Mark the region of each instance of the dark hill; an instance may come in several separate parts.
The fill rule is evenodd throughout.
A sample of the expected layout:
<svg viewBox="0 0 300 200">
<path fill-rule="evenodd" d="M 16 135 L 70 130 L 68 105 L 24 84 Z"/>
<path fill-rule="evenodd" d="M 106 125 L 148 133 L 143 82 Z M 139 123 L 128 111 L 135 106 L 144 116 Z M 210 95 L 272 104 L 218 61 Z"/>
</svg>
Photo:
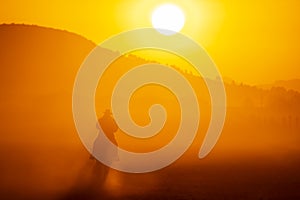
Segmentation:
<svg viewBox="0 0 300 200">
<path fill-rule="evenodd" d="M 53 29 L 27 25 L 4 25 L 0 25 L 0 38 L 1 50 L 0 57 L 1 75 L 0 73 L 1 88 L 7 92 L 14 92 L 21 93 L 34 91 L 34 93 L 47 91 L 48 92 L 55 92 L 69 89 L 72 84 L 77 71 L 86 55 L 95 47 L 94 43 L 80 36 L 73 33 Z M 56 88 L 52 86 L 56 84 Z"/>
<path fill-rule="evenodd" d="M 293 79 L 291 80 L 280 80 L 276 81 L 272 84 L 262 85 L 260 87 L 265 89 L 269 89 L 273 87 L 282 87 L 288 90 L 293 90 L 299 92 L 300 92 L 300 79 Z"/>
</svg>

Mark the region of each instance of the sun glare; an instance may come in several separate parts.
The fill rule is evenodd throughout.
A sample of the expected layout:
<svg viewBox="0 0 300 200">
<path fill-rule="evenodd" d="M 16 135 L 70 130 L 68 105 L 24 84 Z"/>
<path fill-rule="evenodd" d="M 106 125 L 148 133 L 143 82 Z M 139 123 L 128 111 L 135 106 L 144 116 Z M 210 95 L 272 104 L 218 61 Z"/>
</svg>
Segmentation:
<svg viewBox="0 0 300 200">
<path fill-rule="evenodd" d="M 176 33 L 180 31 L 183 27 L 185 23 L 185 17 L 183 12 L 178 6 L 171 4 L 165 4 L 158 7 L 153 11 L 151 20 L 152 22 L 152 26 L 159 32 L 165 35 L 171 35 Z"/>
</svg>

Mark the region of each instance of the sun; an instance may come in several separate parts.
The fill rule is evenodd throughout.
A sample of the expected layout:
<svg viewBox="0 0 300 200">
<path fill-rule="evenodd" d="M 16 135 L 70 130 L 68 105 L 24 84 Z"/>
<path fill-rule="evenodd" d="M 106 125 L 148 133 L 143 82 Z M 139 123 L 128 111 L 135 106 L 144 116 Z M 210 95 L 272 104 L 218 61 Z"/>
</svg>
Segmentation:
<svg viewBox="0 0 300 200">
<path fill-rule="evenodd" d="M 159 32 L 165 35 L 172 35 L 180 31 L 183 27 L 185 23 L 185 17 L 183 12 L 178 6 L 171 4 L 163 4 L 155 9 L 152 14 L 151 20 L 152 22 L 152 26 Z"/>
</svg>

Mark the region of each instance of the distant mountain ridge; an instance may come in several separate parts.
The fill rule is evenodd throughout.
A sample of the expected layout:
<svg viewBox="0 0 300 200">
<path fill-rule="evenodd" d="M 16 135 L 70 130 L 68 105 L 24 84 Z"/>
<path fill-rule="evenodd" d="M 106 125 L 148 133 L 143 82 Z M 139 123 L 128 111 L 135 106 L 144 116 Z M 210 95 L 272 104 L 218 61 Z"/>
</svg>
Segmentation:
<svg viewBox="0 0 300 200">
<path fill-rule="evenodd" d="M 45 93 L 63 91 L 67 88 L 72 87 L 75 76 L 80 65 L 89 52 L 96 46 L 93 42 L 79 35 L 65 31 L 62 31 L 50 28 L 46 28 L 33 25 L 28 25 L 4 24 L 0 26 L 0 43 L 1 47 L 0 62 L 1 69 L 0 80 L 2 90 L 10 93 L 18 89 L 18 93 L 30 92 L 39 93 Z M 56 84 L 56 88 L 52 86 Z"/>
<path fill-rule="evenodd" d="M 300 92 L 300 79 L 292 79 L 290 80 L 281 80 L 275 81 L 275 82 L 271 84 L 267 84 L 259 85 L 258 87 L 265 89 L 269 89 L 273 87 L 282 87 L 288 90 L 293 90 L 299 92 Z"/>
<path fill-rule="evenodd" d="M 89 46 L 89 50 L 92 50 L 97 44 L 90 40 L 82 36 L 75 33 L 64 30 L 54 29 L 56 28 L 43 27 L 36 25 L 17 24 L 11 23 L 13 24 L 0 24 L 0 29 L 1 53 L 0 58 L 3 66 L 3 61 L 5 62 L 7 58 L 4 58 L 6 54 L 4 50 L 7 49 L 11 51 L 14 50 L 18 55 L 18 44 L 20 48 L 31 42 L 30 46 L 34 47 L 36 42 L 41 46 L 43 46 L 42 43 L 54 43 L 58 44 L 59 42 L 65 46 L 70 50 L 72 45 L 67 41 L 73 40 L 69 38 L 74 38 L 74 47 L 76 50 L 76 46 L 80 47 L 80 44 L 75 44 L 76 41 Z M 300 79 L 294 79 L 290 80 L 278 80 L 271 84 L 265 84 L 257 85 L 258 88 L 266 89 L 270 89 L 273 87 L 282 87 L 288 90 L 294 90 L 300 93 Z M 231 84 L 234 80 L 230 78 L 225 77 L 223 81 L 227 84 Z M 59 35 L 61 41 L 50 41 L 54 39 Z M 142 58 L 136 57 L 136 59 L 145 60 Z M 179 70 L 181 69 L 174 66 L 172 66 Z M 26 41 L 22 40 L 22 38 L 26 38 Z M 61 40 L 66 39 L 66 42 Z M 247 83 L 244 84 L 247 85 Z"/>
<path fill-rule="evenodd" d="M 46 131 L 46 127 L 69 127 L 73 128 L 72 113 L 72 89 L 77 72 L 82 62 L 89 53 L 96 45 L 92 42 L 79 35 L 65 31 L 56 30 L 51 28 L 46 28 L 33 25 L 13 24 L 2 24 L 0 28 L 0 88 L 1 92 L 0 107 L 2 113 L 0 120 L 1 131 L 11 133 L 11 134 L 3 134 L 2 141 L 9 140 L 9 138 L 17 138 L 25 142 L 31 142 L 37 139 L 43 140 L 39 131 Z"/>
<path fill-rule="evenodd" d="M 1 119 L 2 127 L 6 127 L 11 124 L 12 128 L 16 128 L 12 122 L 16 120 L 15 112 L 21 120 L 26 119 L 26 122 L 21 121 L 17 122 L 26 126 L 37 126 L 32 121 L 39 119 L 46 119 L 55 125 L 74 127 L 72 116 L 72 93 L 74 81 L 78 70 L 86 57 L 92 49 L 96 47 L 96 44 L 79 35 L 65 31 L 31 25 L 4 24 L 0 26 L 0 71 L 0 88 L 2 92 L 2 96 L 0 100 L 0 109 L 3 114 L 3 119 Z M 299 92 L 290 92 L 286 90 L 273 88 L 271 84 L 269 88 L 262 89 L 258 86 L 251 86 L 244 84 L 237 84 L 233 81 L 230 83 L 225 82 L 228 107 L 235 108 L 243 108 L 251 110 L 264 107 L 280 112 L 286 112 L 286 115 L 294 115 L 299 109 L 300 96 Z M 115 79 L 130 68 L 133 63 L 136 66 L 149 62 L 133 55 L 128 56 L 124 56 L 118 60 L 123 62 L 115 66 L 108 80 Z M 180 67 L 172 66 L 190 81 L 196 92 L 199 98 L 199 103 L 209 104 L 209 95 L 200 77 L 180 71 Z M 280 86 L 298 89 L 299 80 L 293 81 L 279 81 L 273 86 Z M 105 89 L 113 88 L 113 85 L 105 84 Z M 40 126 L 47 121 L 39 121 Z M 102 50 L 111 53 L 115 53 L 105 49 Z"/>
</svg>

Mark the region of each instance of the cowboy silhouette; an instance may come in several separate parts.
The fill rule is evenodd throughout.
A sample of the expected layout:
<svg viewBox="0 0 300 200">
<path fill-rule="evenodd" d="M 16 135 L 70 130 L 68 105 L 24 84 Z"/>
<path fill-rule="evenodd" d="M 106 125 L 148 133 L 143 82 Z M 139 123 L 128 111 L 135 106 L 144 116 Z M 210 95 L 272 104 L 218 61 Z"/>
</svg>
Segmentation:
<svg viewBox="0 0 300 200">
<path fill-rule="evenodd" d="M 91 155 L 91 159 L 95 160 L 94 170 L 93 168 L 94 173 L 93 173 L 95 180 L 95 184 L 100 186 L 102 187 L 105 182 L 106 179 L 110 168 L 101 162 L 94 158 L 99 154 L 102 154 L 105 158 L 111 162 L 119 161 L 118 160 L 118 151 L 117 147 L 118 145 L 114 134 L 118 129 L 118 127 L 115 121 L 112 116 L 112 114 L 108 108 L 107 110 L 105 110 L 104 114 L 98 121 L 99 123 L 95 126 L 99 129 L 98 134 L 94 142 L 93 147 L 92 153 L 94 156 Z M 114 144 L 114 148 L 109 148 L 103 149 L 103 147 L 107 146 L 107 144 L 103 134 L 101 132 L 101 127 L 105 134 L 108 139 Z M 109 164 L 111 163 L 106 163 Z"/>
</svg>

